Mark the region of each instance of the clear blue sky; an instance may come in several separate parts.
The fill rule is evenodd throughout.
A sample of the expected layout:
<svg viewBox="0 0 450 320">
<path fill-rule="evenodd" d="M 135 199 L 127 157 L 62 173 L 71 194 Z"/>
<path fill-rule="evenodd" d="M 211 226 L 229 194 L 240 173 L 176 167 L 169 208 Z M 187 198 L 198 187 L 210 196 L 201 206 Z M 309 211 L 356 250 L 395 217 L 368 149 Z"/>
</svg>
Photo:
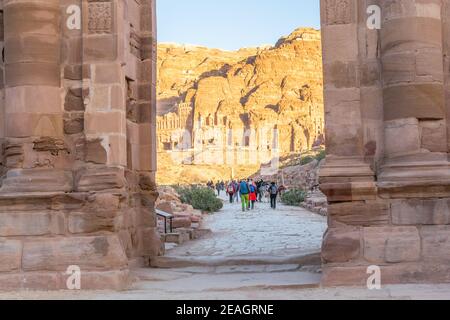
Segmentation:
<svg viewBox="0 0 450 320">
<path fill-rule="evenodd" d="M 320 24 L 320 17 L 319 0 L 157 0 L 158 42 L 173 42 L 185 44 L 195 44 L 209 47 L 233 50 L 243 47 L 253 47 L 264 44 L 274 44 L 282 35 L 287 35 L 298 27 L 313 27 L 319 30 Z"/>
</svg>

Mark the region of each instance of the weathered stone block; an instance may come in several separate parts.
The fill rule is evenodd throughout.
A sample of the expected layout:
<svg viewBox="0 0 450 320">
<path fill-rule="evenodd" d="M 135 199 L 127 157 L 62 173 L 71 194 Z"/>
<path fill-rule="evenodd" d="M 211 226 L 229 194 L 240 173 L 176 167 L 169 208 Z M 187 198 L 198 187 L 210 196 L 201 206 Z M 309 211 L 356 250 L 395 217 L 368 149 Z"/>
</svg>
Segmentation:
<svg viewBox="0 0 450 320">
<path fill-rule="evenodd" d="M 95 83 L 103 84 L 120 83 L 122 79 L 122 71 L 120 64 L 116 63 L 112 63 L 108 64 L 97 64 L 95 68 L 95 75 L 94 79 Z"/>
<path fill-rule="evenodd" d="M 120 189 L 124 187 L 126 183 L 123 169 L 118 168 L 99 167 L 101 168 L 95 168 L 85 169 L 81 170 L 78 174 L 77 187 L 77 191 L 83 192 L 96 191 L 116 189 Z"/>
<path fill-rule="evenodd" d="M 84 37 L 83 43 L 84 53 L 83 60 L 85 63 L 98 62 L 112 61 L 116 60 L 118 56 L 117 39 L 115 36 L 108 35 L 104 36 L 103 35 L 97 36 L 90 36 Z"/>
<path fill-rule="evenodd" d="M 417 118 L 409 118 L 405 119 L 402 119 L 385 122 L 385 151 L 387 155 L 392 156 L 405 154 L 410 153 L 415 153 L 419 152 L 420 148 L 420 138 L 419 123 Z"/>
<path fill-rule="evenodd" d="M 126 125 L 125 114 L 120 112 L 97 112 L 95 113 L 89 113 L 85 114 L 85 124 L 86 134 L 117 133 L 126 133 Z"/>
<path fill-rule="evenodd" d="M 73 190 L 73 177 L 71 172 L 53 169 L 36 169 L 24 170 L 16 169 L 14 170 L 9 170 L 1 188 L 0 191 L 5 193 L 18 192 L 69 192 Z"/>
<path fill-rule="evenodd" d="M 421 249 L 421 242 L 418 230 L 416 227 L 375 227 L 371 228 L 364 228 L 364 258 L 371 263 L 382 263 L 386 262 L 390 263 L 411 262 L 417 261 L 420 259 Z"/>
<path fill-rule="evenodd" d="M 36 271 L 40 270 L 57 271 L 65 271 L 68 266 L 75 265 L 79 266 L 83 270 L 96 270 L 119 269 L 127 266 L 127 259 L 119 240 L 117 236 L 110 236 L 95 236 L 55 238 L 28 240 L 24 242 L 22 262 L 22 266 L 25 271 Z"/>
<path fill-rule="evenodd" d="M 329 229 L 326 234 L 324 238 L 322 249 L 322 257 L 325 262 L 330 263 L 339 263 L 348 262 L 354 259 L 358 258 L 361 252 L 360 239 L 360 230 L 356 229 L 350 229 L 340 228 L 338 229 Z"/>
<path fill-rule="evenodd" d="M 84 111 L 85 108 L 83 98 L 82 90 L 80 89 L 70 89 L 67 93 L 65 99 L 64 107 L 66 111 Z"/>
<path fill-rule="evenodd" d="M 386 225 L 389 223 L 389 205 L 386 203 L 378 203 L 352 202 L 350 203 L 338 203 L 329 205 L 328 208 L 329 222 L 332 226 L 336 224 L 344 224 L 356 226 L 363 226 Z"/>
<path fill-rule="evenodd" d="M 5 67 L 5 87 L 11 87 L 29 85 L 44 85 L 59 87 L 60 85 L 60 69 L 59 64 L 51 63 L 42 63 L 31 62 L 27 63 L 21 63 L 7 64 Z"/>
<path fill-rule="evenodd" d="M 32 61 L 49 62 L 53 63 L 60 60 L 60 50 L 61 44 L 58 37 L 51 35 L 28 34 L 28 35 L 20 37 L 9 37 L 5 43 L 5 47 L 7 47 L 6 61 L 8 64 L 24 62 L 26 63 Z"/>
<path fill-rule="evenodd" d="M 90 140 L 86 142 L 86 161 L 91 162 L 98 164 L 106 164 L 107 162 L 107 152 L 105 148 L 102 143 L 102 139 L 93 139 L 95 140 Z"/>
<path fill-rule="evenodd" d="M 428 119 L 444 119 L 444 92 L 442 84 L 412 84 L 406 85 L 389 87 L 384 89 L 383 98 L 384 96 L 384 117 L 386 121 L 405 118 Z"/>
<path fill-rule="evenodd" d="M 8 1 L 11 3 L 5 4 L 4 9 L 5 39 L 10 35 L 29 34 L 52 35 L 56 35 L 59 33 L 60 23 L 60 10 L 59 3 L 52 1 L 48 1 L 47 5 L 43 6 L 39 3 L 33 2 L 16 2 Z"/>
<path fill-rule="evenodd" d="M 421 228 L 422 243 L 423 253 L 422 254 L 424 259 L 429 262 L 434 262 L 438 261 L 441 263 L 450 263 L 450 258 L 449 254 L 450 250 L 450 226 L 425 226 Z"/>
<path fill-rule="evenodd" d="M 84 120 L 83 116 L 75 116 L 71 118 L 73 119 L 65 119 L 64 122 L 64 133 L 69 135 L 74 134 L 82 133 L 84 130 Z"/>
<path fill-rule="evenodd" d="M 443 225 L 450 224 L 450 199 L 440 199 L 428 200 L 412 199 L 410 200 L 404 200 L 392 203 L 391 207 L 392 223 L 398 225 L 437 225 L 441 224 Z"/>
<path fill-rule="evenodd" d="M 1 255 L 0 264 L 0 272 L 9 272 L 19 270 L 21 266 L 22 246 L 21 241 L 13 240 L 6 240 L 0 239 L 0 257 Z"/>
<path fill-rule="evenodd" d="M 63 120 L 61 114 L 43 114 L 21 113 L 12 113 L 8 115 L 8 120 L 6 123 L 6 134 L 10 137 L 17 137 L 17 138 L 33 136 L 56 137 L 63 137 Z"/>
<path fill-rule="evenodd" d="M 84 212 L 75 213 L 70 213 L 68 217 L 68 228 L 69 232 L 73 234 L 77 234 L 110 231 L 114 231 L 115 227 L 114 220 L 116 213 L 112 212 L 107 213 L 94 211 L 86 213 Z"/>
<path fill-rule="evenodd" d="M 4 237 L 15 236 L 36 236 L 45 235 L 51 233 L 51 214 L 48 212 L 2 212 L 0 215 L 0 236 Z"/>
<path fill-rule="evenodd" d="M 164 245 L 158 232 L 155 228 L 141 228 L 138 232 L 139 241 L 138 250 L 139 254 L 145 256 L 153 257 L 162 255 L 164 252 Z"/>
<path fill-rule="evenodd" d="M 355 8 L 354 3 L 350 0 L 327 0 L 325 1 L 321 1 L 322 22 L 327 25 L 333 25 L 348 24 L 356 22 Z"/>
<path fill-rule="evenodd" d="M 331 54 L 325 54 L 324 59 L 324 63 L 335 61 L 340 61 L 344 62 L 351 61 L 356 61 L 358 56 L 357 28 L 357 24 L 344 24 L 342 25 L 329 25 L 323 26 L 322 31 L 323 32 L 322 43 L 323 49 L 325 53 L 333 53 Z"/>
<path fill-rule="evenodd" d="M 432 152 L 447 152 L 447 129 L 445 120 L 425 121 L 419 121 L 421 141 L 421 147 Z"/>
<path fill-rule="evenodd" d="M 357 70 L 358 72 L 357 66 L 355 62 L 351 62 L 345 63 L 340 61 L 336 61 L 336 62 L 324 65 L 324 75 L 327 79 L 327 85 L 334 85 L 335 88 L 352 88 L 357 86 Z"/>
</svg>

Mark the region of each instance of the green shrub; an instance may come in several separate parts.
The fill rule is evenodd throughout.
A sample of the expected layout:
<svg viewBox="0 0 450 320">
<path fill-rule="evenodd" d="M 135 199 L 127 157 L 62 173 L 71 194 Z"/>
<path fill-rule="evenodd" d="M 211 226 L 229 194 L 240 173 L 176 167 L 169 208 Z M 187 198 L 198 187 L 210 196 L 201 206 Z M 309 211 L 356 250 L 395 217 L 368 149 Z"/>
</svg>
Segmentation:
<svg viewBox="0 0 450 320">
<path fill-rule="evenodd" d="M 302 190 L 297 189 L 293 189 L 286 192 L 282 195 L 281 199 L 283 203 L 289 206 L 300 206 L 301 203 L 305 201 L 306 196 L 306 192 Z"/>
<path fill-rule="evenodd" d="M 315 159 L 319 162 L 325 159 L 326 157 L 326 150 L 321 150 L 315 157 Z"/>
<path fill-rule="evenodd" d="M 223 202 L 217 198 L 214 191 L 208 188 L 202 187 L 190 186 L 192 187 L 175 187 L 175 189 L 179 195 L 180 199 L 183 203 L 192 205 L 195 209 L 211 213 L 219 211 L 223 206 Z"/>
<path fill-rule="evenodd" d="M 314 161 L 315 159 L 315 157 L 311 156 L 306 156 L 302 158 L 300 164 L 303 165 L 301 166 L 306 165 Z"/>
</svg>

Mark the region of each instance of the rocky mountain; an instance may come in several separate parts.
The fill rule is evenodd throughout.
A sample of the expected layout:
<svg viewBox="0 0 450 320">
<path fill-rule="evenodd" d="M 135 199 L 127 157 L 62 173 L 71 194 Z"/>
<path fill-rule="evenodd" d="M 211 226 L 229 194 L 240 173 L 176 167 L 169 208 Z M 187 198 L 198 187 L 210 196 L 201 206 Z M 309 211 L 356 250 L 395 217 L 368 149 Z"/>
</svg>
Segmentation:
<svg viewBox="0 0 450 320">
<path fill-rule="evenodd" d="M 234 148 L 238 152 L 248 152 L 237 157 L 245 158 L 252 149 L 256 152 L 265 153 L 251 163 L 227 162 L 219 163 L 225 167 L 234 167 L 231 172 L 243 174 L 242 166 L 251 171 L 274 156 L 273 150 L 282 155 L 309 150 L 323 142 L 323 124 L 324 120 L 321 46 L 320 31 L 308 28 L 299 28 L 289 35 L 280 39 L 275 45 L 258 48 L 247 48 L 233 52 L 201 47 L 166 44 L 159 45 L 158 50 L 158 145 L 160 153 L 165 153 L 163 165 L 167 165 L 167 153 L 183 152 L 183 164 L 190 165 L 193 169 L 196 165 L 208 166 L 208 163 L 196 161 L 195 155 L 214 149 L 214 159 L 222 156 L 217 154 L 217 149 L 229 150 Z M 186 135 L 182 136 L 176 133 L 182 130 L 188 130 L 190 141 L 186 141 Z M 230 169 L 225 172 L 225 179 L 230 179 Z"/>
</svg>

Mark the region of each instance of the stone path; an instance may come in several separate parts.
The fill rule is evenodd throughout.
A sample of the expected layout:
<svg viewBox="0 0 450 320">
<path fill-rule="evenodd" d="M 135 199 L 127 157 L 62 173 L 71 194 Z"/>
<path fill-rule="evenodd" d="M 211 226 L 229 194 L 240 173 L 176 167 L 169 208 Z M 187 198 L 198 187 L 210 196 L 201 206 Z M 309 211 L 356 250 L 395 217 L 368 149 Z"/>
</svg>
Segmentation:
<svg viewBox="0 0 450 320">
<path fill-rule="evenodd" d="M 213 230 L 211 234 L 201 239 L 192 241 L 167 251 L 166 256 L 171 257 L 203 256 L 216 257 L 263 256 L 279 257 L 302 254 L 320 251 L 322 238 L 326 228 L 326 218 L 301 208 L 289 207 L 280 204 L 278 210 L 272 210 L 268 203 L 258 203 L 255 210 L 243 213 L 240 204 L 230 204 L 226 202 L 222 211 L 207 217 L 201 227 Z"/>
<path fill-rule="evenodd" d="M 183 245 L 169 251 L 169 255 L 202 258 L 209 254 L 218 261 L 223 257 L 229 262 L 245 260 L 242 255 L 265 255 L 260 264 L 240 264 L 234 265 L 210 264 L 164 269 L 147 268 L 133 271 L 135 282 L 129 290 L 120 292 L 108 291 L 80 291 L 34 292 L 30 291 L 9 293 L 0 293 L 0 299 L 90 299 L 111 300 L 119 299 L 150 300 L 294 300 L 392 299 L 450 299 L 450 285 L 405 285 L 384 287 L 378 291 L 372 291 L 362 288 L 321 288 L 319 284 L 321 275 L 320 266 L 297 263 L 288 263 L 290 255 L 319 250 L 322 234 L 326 227 L 324 218 L 299 208 L 290 208 L 281 206 L 279 211 L 264 210 L 260 208 L 254 212 L 243 214 L 237 205 L 226 204 L 222 212 L 206 218 L 205 225 L 213 230 L 213 234 L 206 238 Z M 271 261 L 279 262 L 270 265 Z"/>
</svg>

